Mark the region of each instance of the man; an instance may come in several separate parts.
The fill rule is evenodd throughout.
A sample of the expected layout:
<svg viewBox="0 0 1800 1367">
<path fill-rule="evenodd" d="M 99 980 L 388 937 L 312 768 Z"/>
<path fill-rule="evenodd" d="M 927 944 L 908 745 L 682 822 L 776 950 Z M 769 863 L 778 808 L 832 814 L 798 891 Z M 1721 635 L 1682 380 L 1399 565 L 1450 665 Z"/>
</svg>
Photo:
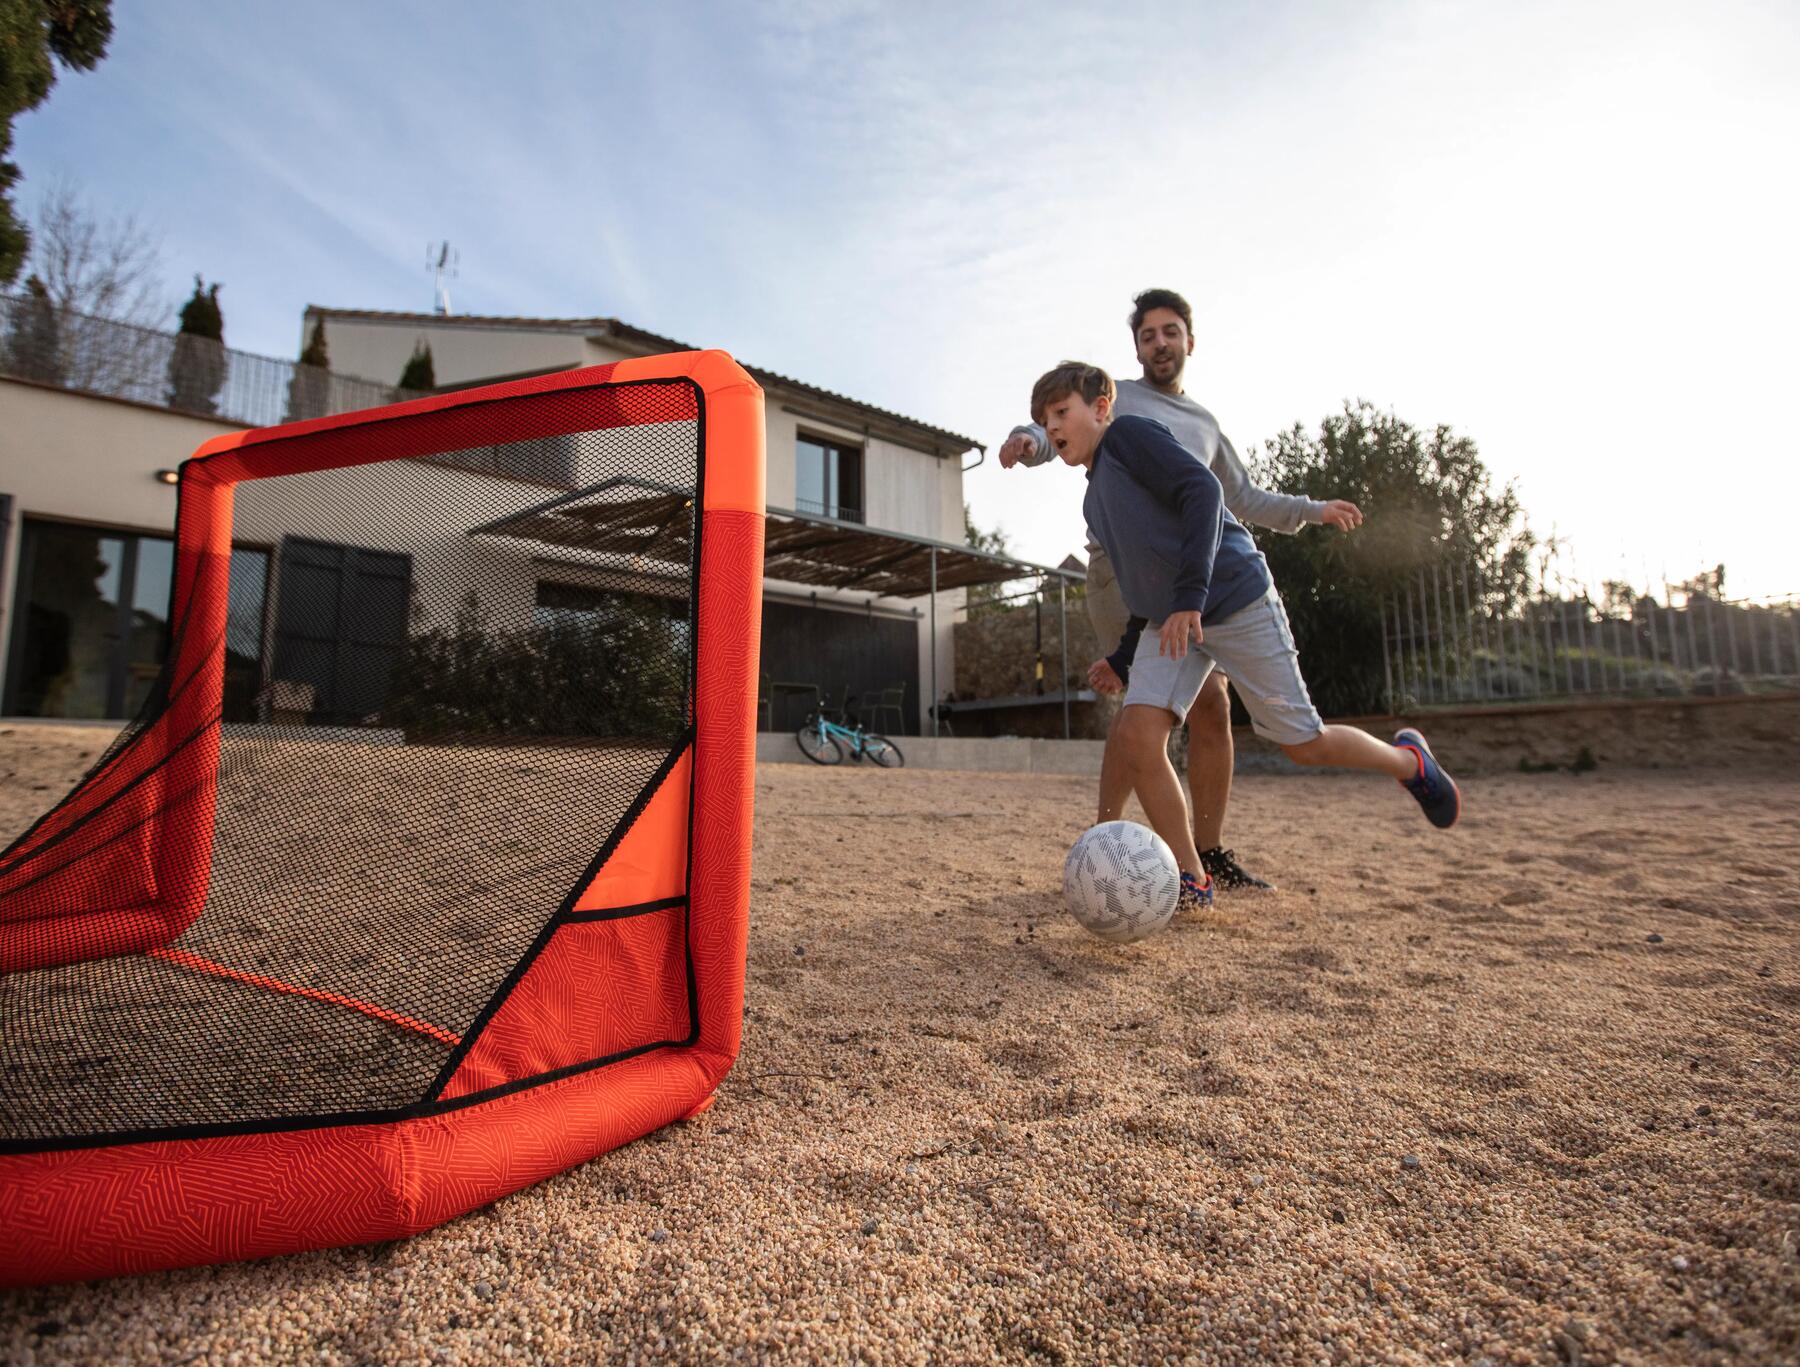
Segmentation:
<svg viewBox="0 0 1800 1367">
<path fill-rule="evenodd" d="M 1086 470 L 1083 513 L 1091 533 L 1105 549 L 1132 614 L 1119 649 L 1089 669 L 1095 689 L 1124 695 L 1114 738 L 1145 813 L 1182 868 L 1180 910 L 1192 912 L 1212 903 L 1213 883 L 1190 836 L 1187 807 L 1167 754 L 1167 741 L 1216 667 L 1232 671 L 1257 731 L 1296 763 L 1385 774 L 1407 789 L 1433 826 L 1447 830 L 1460 816 L 1460 791 L 1415 728 L 1403 728 L 1389 744 L 1355 727 L 1325 724 L 1311 702 L 1281 599 L 1249 534 L 1223 506 L 1221 482 L 1157 420 L 1113 414 L 1117 387 L 1101 369 L 1081 362 L 1064 362 L 1041 377 L 1032 391 L 1030 411 L 1063 461 Z"/>
<path fill-rule="evenodd" d="M 1143 378 L 1117 384 L 1116 414 L 1151 418 L 1168 427 L 1180 444 L 1206 464 L 1222 485 L 1224 506 L 1240 521 L 1291 534 L 1308 524 L 1334 526 L 1348 533 L 1364 519 L 1356 504 L 1338 498 L 1326 502 L 1257 488 L 1212 414 L 1184 393 L 1181 381 L 1186 360 L 1195 348 L 1191 307 L 1173 290 L 1149 289 L 1136 296 L 1129 322 Z M 1214 670 L 1188 714 L 1188 761 L 1194 842 L 1214 886 L 1222 890 L 1267 889 L 1273 885 L 1243 869 L 1221 842 L 1235 759 L 1230 717 L 1230 701 L 1223 672 Z M 1086 605 L 1102 654 L 1115 652 L 1125 633 L 1128 614 L 1106 554 L 1089 529 Z M 1119 819 L 1133 782 L 1117 737 L 1119 718 L 1115 716 L 1103 756 L 1097 821 Z M 1016 427 L 999 450 L 1001 467 L 1043 464 L 1055 455 L 1039 425 Z"/>
</svg>

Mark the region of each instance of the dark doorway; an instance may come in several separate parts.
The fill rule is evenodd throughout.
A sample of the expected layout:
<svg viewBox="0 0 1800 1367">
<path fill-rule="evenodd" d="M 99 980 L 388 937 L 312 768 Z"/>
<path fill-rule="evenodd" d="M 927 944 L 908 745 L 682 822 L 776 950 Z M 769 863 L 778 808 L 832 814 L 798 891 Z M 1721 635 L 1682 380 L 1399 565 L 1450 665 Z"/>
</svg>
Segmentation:
<svg viewBox="0 0 1800 1367">
<path fill-rule="evenodd" d="M 359 725 L 386 704 L 391 674 L 406 640 L 411 560 L 406 554 L 289 537 L 281 543 L 272 679 L 311 686 L 310 722 Z"/>
<path fill-rule="evenodd" d="M 904 684 L 904 734 L 919 734 L 919 626 L 917 621 L 828 608 L 764 600 L 762 628 L 762 674 L 775 681 L 815 684 L 824 698 L 835 706 L 847 684 L 853 709 L 861 695 Z M 767 724 L 775 731 L 799 726 L 806 702 L 791 702 L 786 694 Z M 891 728 L 891 716 L 881 729 Z"/>
</svg>

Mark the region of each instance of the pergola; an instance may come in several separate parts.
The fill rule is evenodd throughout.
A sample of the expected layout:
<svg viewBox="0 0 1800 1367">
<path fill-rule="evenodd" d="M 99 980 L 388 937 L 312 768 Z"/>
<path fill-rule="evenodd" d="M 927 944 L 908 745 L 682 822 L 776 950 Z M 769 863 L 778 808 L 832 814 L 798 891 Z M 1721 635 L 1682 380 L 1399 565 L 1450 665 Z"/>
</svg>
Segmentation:
<svg viewBox="0 0 1800 1367">
<path fill-rule="evenodd" d="M 1056 579 L 1061 624 L 1062 680 L 1067 680 L 1067 586 L 1086 577 L 1080 572 L 987 553 L 973 548 L 788 509 L 767 508 L 764 573 L 766 579 L 899 598 L 929 597 L 930 734 L 938 734 L 937 594 L 944 590 L 1036 577 Z M 691 519 L 682 516 L 692 505 L 693 491 L 621 476 L 563 495 L 470 530 L 470 534 L 508 537 L 621 558 L 647 573 L 652 563 L 670 569 L 692 563 Z M 1061 691 L 1065 739 L 1071 734 L 1067 682 Z"/>
</svg>

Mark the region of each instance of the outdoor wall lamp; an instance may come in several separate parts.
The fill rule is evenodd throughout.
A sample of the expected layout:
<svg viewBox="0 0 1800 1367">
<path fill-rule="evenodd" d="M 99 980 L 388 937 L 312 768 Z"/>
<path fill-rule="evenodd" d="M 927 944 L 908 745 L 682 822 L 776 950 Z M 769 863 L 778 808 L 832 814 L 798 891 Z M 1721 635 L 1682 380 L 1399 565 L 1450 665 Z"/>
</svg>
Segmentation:
<svg viewBox="0 0 1800 1367">
<path fill-rule="evenodd" d="M 178 471 L 164 468 L 156 470 L 153 477 L 160 483 L 167 485 L 178 485 L 180 477 Z"/>
</svg>

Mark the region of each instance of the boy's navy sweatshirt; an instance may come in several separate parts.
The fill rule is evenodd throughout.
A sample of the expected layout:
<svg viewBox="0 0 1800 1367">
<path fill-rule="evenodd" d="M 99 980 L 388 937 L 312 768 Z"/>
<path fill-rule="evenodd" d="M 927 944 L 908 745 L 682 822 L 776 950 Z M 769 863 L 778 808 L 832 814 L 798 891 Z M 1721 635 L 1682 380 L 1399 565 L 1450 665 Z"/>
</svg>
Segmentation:
<svg viewBox="0 0 1800 1367">
<path fill-rule="evenodd" d="M 1220 482 L 1206 464 L 1185 449 L 1162 423 L 1142 417 L 1122 416 L 1111 421 L 1088 470 L 1084 512 L 1087 523 L 1110 559 L 1125 603 L 1133 616 L 1123 641 L 1109 661 L 1124 680 L 1145 620 L 1158 622 L 1176 611 L 1200 611 L 1203 626 L 1218 622 L 1260 599 L 1273 584 L 1265 561 L 1242 524 L 1224 507 Z"/>
</svg>

